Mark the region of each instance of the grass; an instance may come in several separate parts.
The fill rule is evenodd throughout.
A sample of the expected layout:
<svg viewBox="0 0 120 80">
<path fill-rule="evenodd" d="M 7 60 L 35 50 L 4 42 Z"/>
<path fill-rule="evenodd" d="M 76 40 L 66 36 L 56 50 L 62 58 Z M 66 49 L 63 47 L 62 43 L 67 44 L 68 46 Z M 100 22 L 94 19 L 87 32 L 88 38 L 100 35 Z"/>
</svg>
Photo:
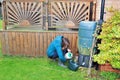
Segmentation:
<svg viewBox="0 0 120 80">
<path fill-rule="evenodd" d="M 113 73 L 108 73 L 104 72 L 100 73 L 100 75 L 101 76 L 95 75 L 99 73 L 95 71 L 94 72 L 92 71 L 93 76 L 92 78 L 86 77 L 87 71 L 85 68 L 82 68 L 75 72 L 73 71 L 71 71 L 67 68 L 63 68 L 59 66 L 58 66 L 57 62 L 53 62 L 53 61 L 48 59 L 44 57 L 45 58 L 33 58 L 27 57 L 11 56 L 1 56 L 0 59 L 0 79 L 3 80 L 115 80 L 119 78 L 120 78 L 120 75 Z"/>
<path fill-rule="evenodd" d="M 118 80 L 119 79 L 120 80 L 120 74 L 109 72 L 101 72 L 100 75 L 101 76 L 106 80 Z"/>
<path fill-rule="evenodd" d="M 0 20 L 0 29 L 2 29 L 2 20 Z"/>
<path fill-rule="evenodd" d="M 0 60 L 0 79 L 3 80 L 85 80 L 84 75 L 85 77 L 85 71 L 80 70 L 76 72 L 70 71 L 69 69 L 65 68 L 63 68 L 57 65 L 57 63 L 47 59 L 48 58 L 30 58 L 22 57 L 24 58 L 18 57 L 1 57 Z"/>
</svg>

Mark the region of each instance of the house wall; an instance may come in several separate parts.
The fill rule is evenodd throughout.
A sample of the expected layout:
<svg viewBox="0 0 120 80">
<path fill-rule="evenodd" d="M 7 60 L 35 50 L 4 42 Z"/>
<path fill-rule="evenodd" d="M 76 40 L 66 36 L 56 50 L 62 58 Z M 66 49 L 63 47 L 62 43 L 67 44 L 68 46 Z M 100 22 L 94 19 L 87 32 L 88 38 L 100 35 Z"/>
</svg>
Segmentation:
<svg viewBox="0 0 120 80">
<path fill-rule="evenodd" d="M 108 8 L 112 7 L 116 9 L 119 9 L 120 11 L 120 0 L 113 0 L 115 1 L 111 0 L 105 0 L 105 12 L 104 18 L 105 22 L 109 17 L 111 17 L 112 14 L 106 10 L 106 8 Z M 100 14 L 101 4 L 101 0 L 97 0 L 96 7 L 96 20 L 99 20 L 100 18 Z"/>
</svg>

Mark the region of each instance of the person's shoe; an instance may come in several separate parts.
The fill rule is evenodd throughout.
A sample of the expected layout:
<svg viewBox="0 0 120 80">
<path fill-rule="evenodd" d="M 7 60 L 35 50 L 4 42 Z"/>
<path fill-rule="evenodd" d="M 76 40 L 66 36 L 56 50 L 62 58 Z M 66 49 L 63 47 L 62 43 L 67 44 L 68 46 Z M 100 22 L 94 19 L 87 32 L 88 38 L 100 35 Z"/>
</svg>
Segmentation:
<svg viewBox="0 0 120 80">
<path fill-rule="evenodd" d="M 63 64 L 59 63 L 57 64 L 62 67 L 67 68 L 67 66 Z"/>
<path fill-rule="evenodd" d="M 58 64 L 58 65 L 62 67 L 67 68 L 66 64 L 65 66 L 64 63 L 62 63 L 59 59 Z"/>
</svg>

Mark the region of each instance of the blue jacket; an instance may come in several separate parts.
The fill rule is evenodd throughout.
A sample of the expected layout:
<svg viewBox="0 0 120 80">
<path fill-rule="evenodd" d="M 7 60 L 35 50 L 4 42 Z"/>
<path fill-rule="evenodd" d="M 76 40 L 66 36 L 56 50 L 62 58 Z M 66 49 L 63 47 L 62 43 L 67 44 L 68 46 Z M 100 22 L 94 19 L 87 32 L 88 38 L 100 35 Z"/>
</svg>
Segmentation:
<svg viewBox="0 0 120 80">
<path fill-rule="evenodd" d="M 52 56 L 53 56 L 55 51 L 57 51 L 58 56 L 61 61 L 63 62 L 67 61 L 66 60 L 63 54 L 62 47 L 62 40 L 63 36 L 56 36 L 56 38 L 52 41 L 48 47 L 47 52 L 47 56 L 51 57 Z"/>
</svg>

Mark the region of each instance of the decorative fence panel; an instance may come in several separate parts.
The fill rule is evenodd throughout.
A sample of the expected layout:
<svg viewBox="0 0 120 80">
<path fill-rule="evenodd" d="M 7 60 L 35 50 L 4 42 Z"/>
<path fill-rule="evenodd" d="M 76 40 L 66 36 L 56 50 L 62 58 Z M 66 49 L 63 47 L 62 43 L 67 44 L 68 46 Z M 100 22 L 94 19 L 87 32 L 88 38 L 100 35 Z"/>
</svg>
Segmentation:
<svg viewBox="0 0 120 80">
<path fill-rule="evenodd" d="M 7 30 L 6 26 L 7 27 L 10 25 L 15 25 L 15 27 L 22 27 L 22 26 L 26 27 L 30 26 L 39 27 L 42 29 L 44 29 L 48 30 L 48 28 L 60 28 L 58 27 L 67 28 L 78 28 L 80 20 L 81 21 L 87 20 L 87 21 L 95 19 L 95 0 L 5 0 L 3 3 L 3 13 L 5 25 L 5 30 L 6 28 Z"/>
<path fill-rule="evenodd" d="M 4 12 L 3 10 L 4 14 L 4 18 L 6 21 L 6 25 L 16 25 L 25 26 L 36 25 L 36 26 L 38 25 L 39 27 L 43 27 L 43 2 L 39 0 L 34 0 L 36 1 L 32 0 L 7 0 L 4 2 L 3 3 Z"/>
<path fill-rule="evenodd" d="M 70 40 L 70 47 L 73 53 L 76 54 L 77 50 L 77 43 L 78 33 L 76 32 L 48 32 L 50 31 L 46 32 L 31 32 L 23 31 L 25 32 L 21 31 L 1 31 L 0 33 L 0 37 L 2 45 L 2 50 L 3 54 L 8 55 L 15 55 L 30 56 L 34 56 L 38 57 L 41 56 L 45 56 L 46 54 L 46 50 L 51 41 L 56 37 L 54 36 L 61 35 L 62 35 L 66 37 Z"/>
<path fill-rule="evenodd" d="M 91 8 L 95 8 L 93 6 L 95 5 L 91 5 L 91 2 L 93 2 L 93 0 L 83 0 L 85 1 L 81 0 L 53 0 L 49 2 L 49 6 L 48 10 L 49 8 L 49 12 L 48 15 L 49 13 L 49 18 L 48 23 L 49 21 L 49 27 L 53 27 L 57 28 L 61 27 L 74 28 L 78 28 L 80 21 L 85 21 L 85 20 L 89 21 L 90 20 L 90 16 L 93 16 L 89 14 L 92 12 Z"/>
</svg>

